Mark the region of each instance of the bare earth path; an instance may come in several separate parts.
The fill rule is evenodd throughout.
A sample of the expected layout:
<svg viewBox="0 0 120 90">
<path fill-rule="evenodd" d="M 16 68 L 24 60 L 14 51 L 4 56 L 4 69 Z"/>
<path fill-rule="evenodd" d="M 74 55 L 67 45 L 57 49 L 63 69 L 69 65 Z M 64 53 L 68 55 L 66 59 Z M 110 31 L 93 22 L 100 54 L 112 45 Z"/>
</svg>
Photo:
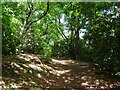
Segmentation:
<svg viewBox="0 0 120 90">
<path fill-rule="evenodd" d="M 90 90 L 99 89 L 109 89 L 117 87 L 118 89 L 120 86 L 120 82 L 116 81 L 112 75 L 108 74 L 97 74 L 94 67 L 90 64 L 82 61 L 66 60 L 58 59 L 53 58 L 51 64 L 41 64 L 39 61 L 39 56 L 35 55 L 21 54 L 23 55 L 19 55 L 15 60 L 7 61 L 3 61 L 2 66 L 3 67 L 2 70 L 3 75 L 0 84 L 2 87 L 3 88 L 8 88 L 12 87 L 13 88 L 29 88 L 33 87 L 42 88 L 65 88 L 82 90 L 86 89 Z"/>
</svg>

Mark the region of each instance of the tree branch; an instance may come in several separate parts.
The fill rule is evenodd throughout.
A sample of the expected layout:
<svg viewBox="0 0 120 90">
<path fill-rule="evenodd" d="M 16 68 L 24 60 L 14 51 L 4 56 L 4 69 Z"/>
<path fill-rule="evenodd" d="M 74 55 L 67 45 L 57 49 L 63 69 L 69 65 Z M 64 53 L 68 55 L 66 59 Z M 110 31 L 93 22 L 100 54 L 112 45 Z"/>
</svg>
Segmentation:
<svg viewBox="0 0 120 90">
<path fill-rule="evenodd" d="M 28 6 L 26 16 L 26 22 L 25 26 L 26 26 L 30 23 L 29 22 L 28 20 L 33 12 L 33 4 L 29 2 L 27 2 Z"/>
<path fill-rule="evenodd" d="M 47 2 L 47 8 L 43 15 L 41 16 L 36 20 L 31 21 L 29 24 L 29 26 L 38 21 L 44 17 L 45 17 L 48 12 L 49 8 L 49 2 Z"/>
<path fill-rule="evenodd" d="M 57 24 L 56 26 L 59 33 L 60 33 L 64 40 L 68 40 L 68 39 L 65 35 L 60 29 Z"/>
</svg>

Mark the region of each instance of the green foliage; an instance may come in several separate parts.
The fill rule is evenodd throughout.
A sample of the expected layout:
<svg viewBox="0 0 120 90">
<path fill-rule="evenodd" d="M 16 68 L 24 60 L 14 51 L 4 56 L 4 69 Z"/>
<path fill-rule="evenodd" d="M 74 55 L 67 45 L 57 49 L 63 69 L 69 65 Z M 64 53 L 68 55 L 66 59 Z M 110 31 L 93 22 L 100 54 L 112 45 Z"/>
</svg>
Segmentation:
<svg viewBox="0 0 120 90">
<path fill-rule="evenodd" d="M 106 6 L 102 7 L 101 5 L 101 10 L 99 7 L 97 12 L 98 13 L 94 14 L 94 18 L 92 18 L 92 22 L 91 20 L 87 26 L 88 32 L 85 34 L 84 39 L 87 41 L 89 41 L 88 46 L 92 48 L 91 49 L 90 52 L 92 57 L 93 57 L 94 62 L 99 64 L 100 66 L 100 68 L 113 71 L 113 68 L 117 66 L 118 66 L 118 68 L 120 63 L 118 54 L 120 54 L 120 53 L 117 49 L 120 47 L 118 43 L 119 41 L 117 39 L 119 36 L 117 34 L 119 30 L 118 31 L 119 26 L 118 23 L 120 23 L 119 21 L 119 17 L 117 16 L 116 15 L 118 11 L 118 6 L 114 6 L 115 3 L 111 5 L 111 3 L 104 3 L 103 6 L 104 4 L 108 6 Z"/>
<path fill-rule="evenodd" d="M 117 72 L 116 75 L 118 75 L 120 78 L 120 72 Z"/>
<path fill-rule="evenodd" d="M 70 3 L 65 2 L 60 3 L 56 2 L 47 4 L 43 2 L 38 2 L 34 3 L 30 2 L 18 2 L 14 3 L 10 2 L 5 2 L 7 3 L 2 3 L 2 42 L 2 50 L 4 55 L 14 54 L 18 54 L 22 52 L 32 53 L 36 54 L 40 54 L 44 55 L 45 59 L 49 61 L 52 56 L 59 57 L 69 57 L 78 60 L 84 60 L 96 63 L 103 69 L 105 68 L 107 70 L 115 71 L 115 73 L 119 72 L 120 71 L 114 69 L 114 68 L 119 67 L 120 61 L 120 49 L 119 51 L 120 45 L 120 39 L 119 41 L 120 35 L 120 29 L 119 31 L 120 23 L 120 6 L 119 2 L 117 3 L 93 2 L 95 3 L 89 2 L 90 3 L 84 2 L 68 2 Z M 85 35 L 81 38 L 80 36 L 82 32 Z M 83 32 L 82 29 L 86 30 Z"/>
</svg>

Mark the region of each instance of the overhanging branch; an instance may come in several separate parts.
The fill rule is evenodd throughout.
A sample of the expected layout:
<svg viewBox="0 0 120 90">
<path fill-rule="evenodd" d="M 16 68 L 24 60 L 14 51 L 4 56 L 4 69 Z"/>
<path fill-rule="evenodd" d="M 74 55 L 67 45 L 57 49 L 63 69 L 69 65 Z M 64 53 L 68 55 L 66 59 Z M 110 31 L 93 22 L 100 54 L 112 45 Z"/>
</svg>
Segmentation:
<svg viewBox="0 0 120 90">
<path fill-rule="evenodd" d="M 37 18 L 39 19 L 34 20 L 29 23 L 29 26 L 38 21 L 44 17 L 45 17 L 48 12 L 49 8 L 49 2 L 47 2 L 47 8 L 43 15 L 39 17 Z"/>
</svg>

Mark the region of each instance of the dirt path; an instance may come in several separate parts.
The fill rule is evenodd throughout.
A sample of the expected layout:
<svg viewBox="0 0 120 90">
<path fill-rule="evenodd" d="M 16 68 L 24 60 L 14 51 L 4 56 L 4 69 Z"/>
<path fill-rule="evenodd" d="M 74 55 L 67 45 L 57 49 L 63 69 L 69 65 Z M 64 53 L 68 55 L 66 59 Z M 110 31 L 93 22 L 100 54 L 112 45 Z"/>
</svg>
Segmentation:
<svg viewBox="0 0 120 90">
<path fill-rule="evenodd" d="M 3 62 L 2 66 L 4 67 L 2 68 L 3 76 L 0 84 L 1 84 L 3 88 L 9 88 L 7 87 L 18 88 L 28 88 L 32 87 L 49 88 L 63 88 L 80 89 L 84 90 L 85 89 L 106 89 L 104 88 L 108 89 L 116 87 L 120 87 L 120 82 L 116 81 L 112 75 L 97 74 L 94 67 L 90 64 L 85 62 L 79 61 L 56 59 L 52 59 L 52 60 L 51 64 L 41 64 L 38 59 L 39 59 L 38 56 L 32 55 L 21 55 L 21 59 L 19 55 L 19 60 L 16 61 L 16 58 L 15 60 L 7 61 Z"/>
<path fill-rule="evenodd" d="M 53 87 L 72 88 L 76 89 L 74 88 L 96 89 L 103 89 L 107 88 L 108 89 L 118 86 L 120 86 L 120 83 L 115 81 L 113 76 L 111 75 L 107 76 L 109 75 L 100 74 L 102 75 L 96 74 L 97 73 L 93 70 L 96 70 L 88 63 L 86 63 L 81 61 L 65 60 L 60 60 L 52 59 L 53 64 L 51 65 L 52 69 L 51 69 L 49 77 L 46 79 L 50 82 L 48 86 Z"/>
</svg>

